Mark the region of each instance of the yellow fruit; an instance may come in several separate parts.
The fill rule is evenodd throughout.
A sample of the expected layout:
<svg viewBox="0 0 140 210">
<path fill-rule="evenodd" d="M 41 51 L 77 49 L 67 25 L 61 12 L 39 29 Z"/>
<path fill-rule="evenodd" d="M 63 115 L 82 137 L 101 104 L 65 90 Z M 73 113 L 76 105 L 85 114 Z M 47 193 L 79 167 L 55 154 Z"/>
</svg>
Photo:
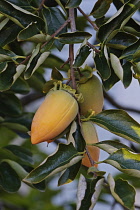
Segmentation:
<svg viewBox="0 0 140 210">
<path fill-rule="evenodd" d="M 49 142 L 65 130 L 68 126 L 74 119 L 76 116 L 78 112 L 78 104 L 74 97 L 69 93 L 63 90 L 51 90 L 46 96 L 46 97 L 44 101 L 36 112 L 32 122 L 31 129 L 31 140 L 32 144 L 36 144 L 45 141 Z"/>
<path fill-rule="evenodd" d="M 99 160 L 99 156 L 100 150 L 99 148 L 88 144 L 91 144 L 98 143 L 98 137 L 96 131 L 96 130 L 93 123 L 90 121 L 86 121 L 88 122 L 82 122 L 81 127 L 82 134 L 86 142 L 86 146 L 91 158 L 92 158 L 92 160 L 97 162 Z M 82 160 L 82 164 L 87 167 L 91 167 L 92 165 L 87 154 L 85 152 L 84 158 Z M 97 167 L 97 164 L 93 165 L 96 167 Z"/>
<path fill-rule="evenodd" d="M 94 75 L 87 81 L 87 82 L 79 84 L 78 91 L 78 92 L 82 93 L 84 100 L 84 102 L 79 104 L 80 108 L 81 115 L 83 115 L 85 116 L 88 111 L 88 110 L 92 110 L 96 112 L 94 113 L 97 114 L 102 111 L 103 105 L 103 99 L 104 101 L 103 94 L 102 85 L 99 79 Z"/>
</svg>

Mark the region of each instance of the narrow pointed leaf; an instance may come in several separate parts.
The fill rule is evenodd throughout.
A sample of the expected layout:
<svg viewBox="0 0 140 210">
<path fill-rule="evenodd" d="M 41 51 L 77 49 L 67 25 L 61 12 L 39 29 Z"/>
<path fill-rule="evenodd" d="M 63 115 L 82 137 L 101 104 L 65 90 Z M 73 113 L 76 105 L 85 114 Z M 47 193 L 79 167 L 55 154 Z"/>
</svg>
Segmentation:
<svg viewBox="0 0 140 210">
<path fill-rule="evenodd" d="M 75 8 L 79 6 L 81 4 L 82 0 L 78 0 L 72 1 L 74 0 L 69 0 L 67 4 L 66 3 L 66 8 Z"/>
<path fill-rule="evenodd" d="M 131 185 L 126 181 L 120 178 L 115 181 L 111 175 L 110 173 L 108 176 L 108 181 L 111 193 L 116 200 L 118 202 L 125 207 L 130 210 L 134 210 L 135 194 L 136 194 L 135 190 L 132 185 Z"/>
<path fill-rule="evenodd" d="M 123 68 L 123 83 L 125 88 L 129 87 L 130 83 L 131 85 L 132 77 L 132 69 L 131 71 L 132 66 L 131 62 L 127 62 L 122 66 Z"/>
<path fill-rule="evenodd" d="M 123 79 L 123 68 L 120 61 L 118 57 L 112 53 L 110 53 L 110 58 L 112 67 L 115 73 L 122 82 Z"/>
<path fill-rule="evenodd" d="M 91 52 L 89 47 L 84 45 L 85 46 L 82 46 L 76 56 L 74 64 L 74 67 L 79 67 L 84 63 L 88 56 Z"/>
<path fill-rule="evenodd" d="M 61 43 L 66 44 L 72 44 L 81 43 L 86 39 L 92 38 L 90 37 L 93 36 L 89 33 L 87 32 L 83 32 L 79 31 L 81 32 L 72 32 L 64 33 L 60 35 L 57 37 L 56 37 Z"/>
<path fill-rule="evenodd" d="M 120 149 L 110 155 L 107 159 L 102 162 L 107 163 L 113 166 L 124 173 L 128 174 L 128 175 L 140 178 L 140 155 L 127 150 L 123 148 L 121 149 Z"/>
<path fill-rule="evenodd" d="M 56 153 L 50 156 L 40 165 L 32 171 L 31 172 L 25 179 L 24 182 L 35 183 L 33 184 L 38 183 L 42 181 L 48 177 L 52 176 L 57 173 L 61 171 L 62 171 L 68 167 L 69 167 L 80 161 L 82 157 L 77 151 L 72 144 L 71 142 L 69 145 L 60 144 Z"/>
<path fill-rule="evenodd" d="M 124 111 L 122 110 L 108 110 L 104 111 L 91 118 L 91 120 L 100 126 L 104 128 L 117 135 L 127 139 L 128 140 L 138 143 L 140 143 L 140 124 L 137 122 L 129 115 Z"/>
</svg>

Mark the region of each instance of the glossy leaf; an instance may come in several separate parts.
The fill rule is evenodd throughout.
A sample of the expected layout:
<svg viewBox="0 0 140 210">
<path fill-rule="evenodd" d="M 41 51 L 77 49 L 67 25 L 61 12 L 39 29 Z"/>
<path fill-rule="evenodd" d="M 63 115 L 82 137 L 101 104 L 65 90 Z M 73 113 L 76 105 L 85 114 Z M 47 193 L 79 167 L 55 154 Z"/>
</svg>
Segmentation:
<svg viewBox="0 0 140 210">
<path fill-rule="evenodd" d="M 123 28 L 123 30 L 127 32 L 136 36 L 140 37 L 140 26 L 137 21 L 131 18 Z"/>
<path fill-rule="evenodd" d="M 110 4 L 114 1 L 112 0 L 99 0 L 95 3 L 94 7 L 91 12 L 90 15 L 93 15 L 94 18 L 100 18 L 104 16 L 110 7 Z"/>
<path fill-rule="evenodd" d="M 134 210 L 135 194 L 136 194 L 135 190 L 132 185 L 131 185 L 126 181 L 120 178 L 115 181 L 111 175 L 110 173 L 108 176 L 108 181 L 111 193 L 116 200 L 118 202 L 123 206 L 130 210 Z"/>
<path fill-rule="evenodd" d="M 118 32 L 107 44 L 108 46 L 114 48 L 118 49 L 123 50 L 127 47 L 131 45 L 137 41 L 138 40 L 137 37 L 131 34 L 123 32 Z"/>
<path fill-rule="evenodd" d="M 128 174 L 128 175 L 140 178 L 140 155 L 122 148 L 123 149 L 120 149 L 110 155 L 107 159 L 102 162 L 107 163 L 113 166 L 122 172 Z"/>
<path fill-rule="evenodd" d="M 133 60 L 134 58 L 135 60 L 135 56 L 139 53 L 140 53 L 140 39 L 133 44 L 126 48 L 123 52 L 120 58 L 121 59 L 125 59 L 129 61 Z"/>
<path fill-rule="evenodd" d="M 79 6 L 81 4 L 82 0 L 78 0 L 72 1 L 74 0 L 68 0 L 68 3 L 66 4 L 66 8 L 75 8 Z"/>
<path fill-rule="evenodd" d="M 74 66 L 75 67 L 79 67 L 84 63 L 88 56 L 91 52 L 89 47 L 85 45 L 83 47 L 82 45 L 78 52 L 75 59 Z"/>
<path fill-rule="evenodd" d="M 44 25 L 44 23 L 42 19 L 28 11 L 24 9 L 23 9 L 20 7 L 5 0 L 0 0 L 0 12 L 11 20 L 15 23 L 22 28 L 26 27 L 28 25 L 32 22 L 37 22 L 38 27 L 40 30 L 43 29 Z"/>
<path fill-rule="evenodd" d="M 62 174 L 58 181 L 58 186 L 59 186 L 70 183 L 71 182 L 75 179 L 79 171 L 81 165 L 81 161 L 79 161 L 79 162 L 66 169 Z"/>
<path fill-rule="evenodd" d="M 98 37 L 100 41 L 104 43 L 110 41 L 110 39 L 114 37 L 121 28 L 126 24 L 137 9 L 139 8 L 140 4 L 139 0 L 130 0 L 130 1 L 121 7 L 115 15 L 108 20 L 105 24 L 101 26 L 98 33 Z"/>
<path fill-rule="evenodd" d="M 108 55 L 106 47 L 104 47 L 101 51 L 100 53 L 96 53 L 94 59 L 96 67 L 96 68 L 99 72 L 101 76 L 103 79 L 103 80 L 107 80 L 110 76 L 111 74 L 111 70 L 110 68 Z"/>
<path fill-rule="evenodd" d="M 92 35 L 90 33 L 86 32 L 67 32 L 69 33 L 64 33 L 62 34 L 57 37 L 56 37 L 61 43 L 66 44 L 72 44 L 81 43 L 86 39 L 92 38 L 91 37 Z"/>
<path fill-rule="evenodd" d="M 67 145 L 61 144 L 60 144 L 57 151 L 52 155 L 50 156 L 40 165 L 32 171 L 30 173 L 25 179 L 24 182 L 29 183 L 38 183 L 51 176 L 61 171 L 62 171 L 68 167 L 69 167 L 80 161 L 82 157 L 77 151 L 72 144 Z"/>
<path fill-rule="evenodd" d="M 17 116 L 21 114 L 22 114 L 22 108 L 20 100 L 13 94 L 11 93 L 6 92 L 8 93 L 0 93 L 0 113 L 10 116 Z"/>
<path fill-rule="evenodd" d="M 132 64 L 130 62 L 126 62 L 122 67 L 123 67 L 123 83 L 125 88 L 129 87 L 130 83 L 131 85 L 132 77 L 132 72 L 131 67 L 132 69 Z"/>
<path fill-rule="evenodd" d="M 111 109 L 113 110 L 107 110 L 102 112 L 91 118 L 91 120 L 100 126 L 104 128 L 117 135 L 127 139 L 128 140 L 138 143 L 140 143 L 140 124 L 137 122 L 129 115 L 124 111 L 122 110 L 115 110 Z"/>
<path fill-rule="evenodd" d="M 6 191 L 12 193 L 18 191 L 21 185 L 20 179 L 19 178 L 17 174 L 7 162 L 2 162 L 0 165 L 0 186 Z"/>
<path fill-rule="evenodd" d="M 95 146 L 96 146 L 110 154 L 111 154 L 119 149 L 124 148 L 128 150 L 133 151 L 132 149 L 124 144 L 120 143 L 122 142 L 110 140 L 104 140 L 106 141 L 102 141 L 100 142 L 95 144 Z"/>
<path fill-rule="evenodd" d="M 103 178 L 95 179 L 88 179 L 86 178 L 82 175 L 80 175 L 80 177 L 78 185 L 77 200 L 78 198 L 77 205 L 77 210 L 86 210 L 84 209 L 92 210 L 94 207 L 98 199 L 102 189 L 102 187 L 104 180 Z"/>
<path fill-rule="evenodd" d="M 6 25 L 0 32 L 0 47 L 6 46 L 5 45 L 10 43 L 15 40 L 18 34 L 21 29 L 20 27 L 12 22 L 10 23 L 12 24 L 8 24 L 8 26 Z M 14 34 L 13 32 L 14 30 Z"/>
</svg>

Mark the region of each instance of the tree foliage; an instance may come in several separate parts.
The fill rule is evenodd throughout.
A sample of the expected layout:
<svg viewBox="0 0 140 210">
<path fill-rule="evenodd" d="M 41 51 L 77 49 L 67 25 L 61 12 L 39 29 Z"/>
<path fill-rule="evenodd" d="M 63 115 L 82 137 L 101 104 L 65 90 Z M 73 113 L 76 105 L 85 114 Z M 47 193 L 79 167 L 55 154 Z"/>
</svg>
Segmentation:
<svg viewBox="0 0 140 210">
<path fill-rule="evenodd" d="M 39 203 L 42 202 L 42 210 L 56 209 L 50 201 L 52 196 L 59 193 L 59 188 L 55 192 L 48 188 L 48 184 L 58 172 L 62 172 L 58 179 L 58 186 L 64 185 L 76 179 L 79 181 L 77 192 L 77 210 L 92 210 L 98 201 L 106 202 L 102 199 L 104 194 L 111 194 L 117 203 L 127 209 L 133 210 L 135 207 L 135 191 L 140 185 L 135 183 L 140 179 L 140 157 L 139 153 L 140 135 L 140 124 L 133 119 L 125 110 L 119 109 L 105 110 L 95 115 L 93 113 L 84 118 L 79 119 L 79 117 L 52 143 L 57 145 L 56 152 L 48 156 L 36 145 L 31 146 L 30 137 L 31 124 L 34 114 L 36 108 L 28 112 L 28 105 L 35 103 L 36 100 L 45 96 L 54 85 L 54 83 L 61 82 L 66 83 L 74 89 L 77 89 L 77 81 L 83 83 L 92 77 L 93 72 L 97 74 L 101 81 L 106 95 L 108 91 L 120 80 L 126 89 L 131 85 L 132 78 L 139 82 L 140 78 L 140 28 L 139 21 L 135 19 L 134 13 L 139 13 L 140 5 L 140 0 L 99 0 L 90 2 L 91 6 L 91 10 L 87 15 L 80 5 L 85 0 L 41 0 L 0 0 L 0 117 L 0 186 L 1 202 L 4 209 L 38 209 Z M 114 177 L 106 171 L 99 171 L 94 165 L 89 168 L 84 167 L 81 163 L 85 150 L 85 141 L 82 135 L 80 125 L 80 120 L 86 121 L 89 120 L 101 127 L 118 136 L 122 137 L 122 141 L 114 140 L 104 140 L 94 145 L 109 154 L 107 159 L 98 162 L 98 165 L 104 163 L 109 164 L 116 168 L 120 171 L 119 177 Z M 24 201 L 20 198 L 18 193 L 21 187 L 21 183 L 25 183 L 30 189 L 29 195 L 24 197 Z M 117 12 L 111 17 L 105 16 L 111 5 Z M 62 60 L 64 45 L 67 50 L 67 58 Z M 91 66 L 86 65 L 87 58 L 92 55 Z M 29 201 L 38 196 L 35 206 Z M 74 46 L 79 46 L 76 54 L 74 56 Z M 61 143 L 61 138 L 67 139 L 66 143 Z M 123 140 L 123 139 L 129 140 L 127 146 Z M 75 209 L 75 204 L 71 204 L 71 209 Z M 55 50 L 58 52 L 56 56 Z M 49 199 L 46 201 L 47 195 Z M 65 208 L 61 206 L 60 209 Z"/>
</svg>

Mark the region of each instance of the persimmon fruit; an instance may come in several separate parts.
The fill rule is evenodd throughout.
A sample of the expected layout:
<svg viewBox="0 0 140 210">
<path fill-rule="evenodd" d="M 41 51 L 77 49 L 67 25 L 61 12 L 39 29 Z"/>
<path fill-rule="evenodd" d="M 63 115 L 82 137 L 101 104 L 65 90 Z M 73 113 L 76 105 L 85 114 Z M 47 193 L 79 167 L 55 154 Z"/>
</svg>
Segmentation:
<svg viewBox="0 0 140 210">
<path fill-rule="evenodd" d="M 51 90 L 46 96 L 44 101 L 38 109 L 34 116 L 31 127 L 31 140 L 32 144 L 35 144 L 46 141 L 49 142 L 56 137 L 66 129 L 69 125 L 75 118 L 78 112 L 78 105 L 77 101 L 73 96 L 73 95 L 68 92 L 64 90 Z"/>
<path fill-rule="evenodd" d="M 100 149 L 98 147 L 90 145 L 93 144 L 98 143 L 98 138 L 96 130 L 94 124 L 90 121 L 86 121 L 88 122 L 82 122 L 81 127 L 81 131 L 86 143 L 87 151 L 88 149 L 89 154 L 93 161 L 98 162 L 99 158 Z M 82 161 L 82 165 L 83 165 L 89 168 L 89 167 L 93 166 L 92 165 L 87 154 L 88 153 L 85 153 L 83 158 Z M 97 164 L 93 165 L 96 167 L 97 167 Z"/>
</svg>

